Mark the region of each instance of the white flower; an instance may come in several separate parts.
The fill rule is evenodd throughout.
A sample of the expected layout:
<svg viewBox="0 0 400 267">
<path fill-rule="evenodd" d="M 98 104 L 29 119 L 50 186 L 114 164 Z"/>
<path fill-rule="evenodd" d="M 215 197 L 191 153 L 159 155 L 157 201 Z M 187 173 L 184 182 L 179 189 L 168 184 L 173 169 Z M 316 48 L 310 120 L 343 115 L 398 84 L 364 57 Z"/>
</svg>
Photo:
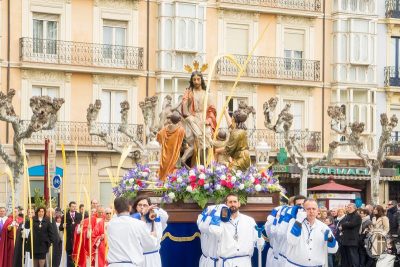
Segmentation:
<svg viewBox="0 0 400 267">
<path fill-rule="evenodd" d="M 237 176 L 239 176 L 243 173 L 242 172 L 241 170 L 237 170 L 236 173 Z"/>
<path fill-rule="evenodd" d="M 204 184 L 204 189 L 207 189 L 205 190 L 209 189 L 210 186 L 209 183 L 205 183 L 207 184 Z"/>
<path fill-rule="evenodd" d="M 202 173 L 199 175 L 199 179 L 205 179 L 205 177 L 206 177 L 204 173 Z"/>
<path fill-rule="evenodd" d="M 255 189 L 257 192 L 261 191 L 262 187 L 260 184 L 256 184 L 258 185 L 255 185 Z"/>
<path fill-rule="evenodd" d="M 203 165 L 199 165 L 198 164 L 197 169 L 201 171 L 204 170 L 204 166 Z"/>
<path fill-rule="evenodd" d="M 218 183 L 215 187 L 216 190 L 221 190 L 221 185 L 219 184 Z"/>
<path fill-rule="evenodd" d="M 142 176 L 145 177 L 147 177 L 149 174 L 149 172 L 142 172 Z"/>
<path fill-rule="evenodd" d="M 236 182 L 237 179 L 236 176 L 232 176 L 231 179 L 232 184 L 233 183 Z"/>
<path fill-rule="evenodd" d="M 130 184 L 133 184 L 135 180 L 132 178 L 130 178 L 129 181 Z"/>
<path fill-rule="evenodd" d="M 138 190 L 140 187 L 138 185 L 134 185 L 133 189 L 134 187 L 134 190 Z"/>
<path fill-rule="evenodd" d="M 189 171 L 189 176 L 195 176 L 195 172 L 192 170 Z"/>
<path fill-rule="evenodd" d="M 170 199 L 174 199 L 175 197 L 175 193 L 174 192 L 170 192 L 169 194 L 168 192 L 168 196 Z"/>
<path fill-rule="evenodd" d="M 220 180 L 226 180 L 226 176 L 225 175 L 221 175 L 220 178 Z"/>
<path fill-rule="evenodd" d="M 176 181 L 178 182 L 176 183 L 182 183 L 182 181 L 183 181 L 181 177 L 178 177 Z"/>
<path fill-rule="evenodd" d="M 190 185 L 186 187 L 186 191 L 191 192 L 193 191 L 192 185 L 191 187 Z"/>
<path fill-rule="evenodd" d="M 250 182 L 253 183 L 254 183 L 255 179 L 253 176 L 250 176 Z"/>
<path fill-rule="evenodd" d="M 239 187 L 240 190 L 243 190 L 245 186 L 244 184 L 240 184 Z"/>
</svg>

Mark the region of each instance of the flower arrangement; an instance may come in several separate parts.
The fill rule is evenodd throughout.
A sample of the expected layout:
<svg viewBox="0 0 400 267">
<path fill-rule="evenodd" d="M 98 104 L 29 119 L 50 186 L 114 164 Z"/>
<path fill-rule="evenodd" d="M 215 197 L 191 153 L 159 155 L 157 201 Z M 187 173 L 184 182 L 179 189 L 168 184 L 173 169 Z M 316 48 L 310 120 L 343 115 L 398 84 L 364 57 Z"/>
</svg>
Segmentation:
<svg viewBox="0 0 400 267">
<path fill-rule="evenodd" d="M 116 197 L 123 196 L 130 198 L 135 198 L 138 192 L 149 188 L 152 183 L 149 179 L 151 175 L 150 168 L 146 165 L 137 164 L 136 168 L 131 169 L 123 176 L 118 185 L 113 188 L 113 192 Z M 163 182 L 161 182 L 156 186 L 161 186 Z"/>
<path fill-rule="evenodd" d="M 243 172 L 239 170 L 231 170 L 224 165 L 213 163 L 208 167 L 200 165 L 190 169 L 184 168 L 178 169 L 175 173 L 168 175 L 167 179 L 164 183 L 160 182 L 151 188 L 163 193 L 163 201 L 167 203 L 178 201 L 192 201 L 204 208 L 209 201 L 220 203 L 230 192 L 238 193 L 241 204 L 245 204 L 247 200 L 247 196 L 259 193 L 270 193 L 284 191 L 283 187 L 279 185 L 279 181 L 274 177 L 271 170 L 259 171 L 255 166 L 251 166 L 247 171 Z M 124 175 L 118 186 L 114 187 L 114 194 L 118 196 L 122 195 L 130 197 L 135 197 L 138 191 L 149 189 L 149 183 L 148 178 L 150 174 L 149 168 L 143 165 L 138 165 L 136 168 L 132 169 Z"/>
</svg>

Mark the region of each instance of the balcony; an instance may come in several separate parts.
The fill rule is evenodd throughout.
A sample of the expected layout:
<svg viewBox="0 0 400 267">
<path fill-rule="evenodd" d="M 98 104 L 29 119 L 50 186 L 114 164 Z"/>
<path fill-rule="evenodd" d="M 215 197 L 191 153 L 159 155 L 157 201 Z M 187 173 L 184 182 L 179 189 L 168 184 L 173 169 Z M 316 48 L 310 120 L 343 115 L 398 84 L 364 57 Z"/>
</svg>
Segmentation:
<svg viewBox="0 0 400 267">
<path fill-rule="evenodd" d="M 387 156 L 400 156 L 400 145 L 393 145 L 395 146 L 391 146 L 387 147 Z M 400 140 L 400 131 L 394 131 L 392 132 L 391 141 L 394 142 L 399 142 Z"/>
<path fill-rule="evenodd" d="M 269 130 L 265 129 L 249 129 L 248 134 L 249 148 L 254 151 L 257 145 L 261 141 L 266 141 L 270 146 L 272 152 L 278 152 L 280 148 L 285 147 L 285 142 L 283 133 L 275 133 Z M 303 152 L 322 152 L 322 145 L 321 132 L 311 131 L 295 131 L 291 131 L 291 133 L 297 136 L 299 140 L 300 150 Z"/>
<path fill-rule="evenodd" d="M 386 14 L 386 18 L 396 18 L 396 19 L 400 18 L 400 0 L 386 0 L 385 5 L 386 11 L 385 16 Z"/>
<path fill-rule="evenodd" d="M 45 138 L 50 139 L 58 144 L 64 143 L 65 146 L 75 146 L 75 143 L 79 148 L 90 147 L 90 148 L 97 147 L 101 150 L 102 149 L 107 150 L 105 143 L 97 136 L 91 136 L 88 131 L 87 122 L 78 122 L 66 121 L 64 122 L 57 122 L 55 128 L 52 130 L 41 131 L 33 134 L 30 139 L 25 139 L 24 142 L 27 145 L 44 145 Z M 118 131 L 119 124 L 115 123 L 98 123 L 99 130 L 107 133 L 109 140 L 117 146 L 121 147 L 128 143 L 132 143 L 128 137 Z M 143 142 L 144 138 L 144 132 L 143 125 L 129 124 L 128 126 L 128 130 L 131 135 L 136 136 L 138 141 Z M 24 127 L 27 127 L 30 121 L 23 121 Z"/>
<path fill-rule="evenodd" d="M 397 68 L 392 66 L 390 67 L 385 67 L 384 70 L 385 80 L 384 82 L 386 87 L 393 86 L 400 87 L 400 68 Z"/>
<path fill-rule="evenodd" d="M 20 39 L 20 61 L 27 62 L 54 64 L 77 66 L 96 67 L 119 68 L 126 69 L 139 70 L 143 70 L 143 48 L 126 46 L 120 46 L 104 44 L 97 44 L 77 42 L 30 38 L 24 37 Z"/>
<path fill-rule="evenodd" d="M 77 145 L 79 149 L 88 149 L 107 150 L 105 143 L 99 137 L 89 135 L 88 128 L 86 122 L 64 122 L 56 122 L 55 129 L 51 130 L 42 131 L 35 133 L 28 139 L 24 140 L 25 145 L 39 145 L 42 150 L 46 138 L 50 139 L 58 144 L 64 143 L 65 146 L 70 147 Z M 271 147 L 271 152 L 277 152 L 281 147 L 285 147 L 285 143 L 283 134 L 278 134 L 266 129 L 248 129 L 248 135 L 249 147 L 253 152 L 260 141 L 266 141 Z M 321 133 L 313 131 L 293 131 L 293 133 L 299 137 L 300 147 L 301 151 L 308 152 L 321 152 Z M 132 143 L 128 137 L 118 131 L 119 124 L 115 123 L 98 123 L 99 130 L 107 133 L 110 140 L 115 145 L 121 147 L 128 143 Z M 144 143 L 144 129 L 143 125 L 133 124 L 128 124 L 128 130 L 131 135 L 136 136 L 138 141 Z M 23 121 L 23 127 L 27 127 L 30 121 Z"/>
<path fill-rule="evenodd" d="M 315 12 L 321 12 L 322 10 L 321 0 L 218 0 L 219 3 L 229 5 L 233 8 L 233 5 L 240 5 L 244 7 L 248 7 L 250 6 L 254 8 L 259 10 L 263 8 L 270 8 L 290 10 L 300 11 Z"/>
<path fill-rule="evenodd" d="M 300 59 L 257 56 L 252 56 L 247 65 L 247 67 L 242 76 L 243 77 L 252 78 L 275 79 L 306 81 L 320 81 L 320 61 Z M 236 77 L 239 72 L 238 68 L 230 60 L 223 58 L 217 62 L 217 74 L 221 76 L 229 76 Z M 239 64 L 243 65 L 248 57 L 244 55 L 234 55 Z"/>
</svg>

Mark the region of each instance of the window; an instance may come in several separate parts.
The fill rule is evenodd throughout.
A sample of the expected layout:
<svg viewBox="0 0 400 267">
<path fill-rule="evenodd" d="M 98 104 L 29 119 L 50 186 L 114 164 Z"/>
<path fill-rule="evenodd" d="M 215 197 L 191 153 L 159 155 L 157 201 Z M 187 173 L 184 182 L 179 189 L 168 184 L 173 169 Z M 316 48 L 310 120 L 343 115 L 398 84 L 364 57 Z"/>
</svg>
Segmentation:
<svg viewBox="0 0 400 267">
<path fill-rule="evenodd" d="M 127 23 L 125 22 L 113 21 L 105 20 L 103 28 L 103 57 L 107 59 L 124 60 L 125 58 L 126 35 Z"/>
<path fill-rule="evenodd" d="M 304 128 L 304 107 L 305 109 L 304 101 L 298 100 L 284 100 L 282 105 L 291 104 L 291 111 L 293 115 L 293 119 L 292 130 L 303 130 Z"/>
<path fill-rule="evenodd" d="M 34 14 L 33 25 L 33 53 L 55 54 L 57 53 L 56 44 L 58 37 L 58 16 L 54 15 L 40 14 Z"/>
<path fill-rule="evenodd" d="M 59 89 L 58 87 L 54 87 L 36 86 L 32 86 L 32 96 L 48 96 L 52 98 L 59 97 Z"/>
<path fill-rule="evenodd" d="M 113 193 L 112 190 L 112 186 L 110 182 L 100 182 L 100 203 L 101 205 L 106 207 L 110 206 L 111 203 L 112 205 L 112 197 Z"/>
<path fill-rule="evenodd" d="M 111 90 L 103 90 L 101 93 L 101 100 L 102 104 L 101 113 L 101 122 L 106 123 L 119 123 L 121 122 L 120 113 L 120 103 L 126 100 L 127 100 L 127 92 L 125 91 Z"/>
<path fill-rule="evenodd" d="M 177 45 L 175 49 L 185 51 L 192 51 L 203 50 L 203 36 L 204 14 L 204 8 L 198 5 L 187 3 L 176 3 L 176 15 L 175 19 L 176 31 L 176 35 Z M 164 35 L 166 39 L 171 38 L 171 36 Z M 166 31 L 169 31 L 168 26 Z"/>
<path fill-rule="evenodd" d="M 302 61 L 304 54 L 304 44 L 305 40 L 304 35 L 304 31 L 287 31 L 284 35 L 284 54 L 285 60 L 284 62 L 286 70 L 295 70 L 302 71 Z"/>
<path fill-rule="evenodd" d="M 228 23 L 226 27 L 225 48 L 226 53 L 241 55 L 247 55 L 249 51 L 249 25 L 247 24 L 238 24 Z"/>
</svg>

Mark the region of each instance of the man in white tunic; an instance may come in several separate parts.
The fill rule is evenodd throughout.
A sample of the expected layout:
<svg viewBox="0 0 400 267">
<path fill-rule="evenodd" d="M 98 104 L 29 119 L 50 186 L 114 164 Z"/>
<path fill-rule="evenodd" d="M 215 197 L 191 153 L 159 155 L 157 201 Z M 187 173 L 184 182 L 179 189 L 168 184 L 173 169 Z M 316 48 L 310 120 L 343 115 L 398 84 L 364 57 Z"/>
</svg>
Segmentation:
<svg viewBox="0 0 400 267">
<path fill-rule="evenodd" d="M 197 223 L 199 229 L 201 234 L 200 241 L 201 243 L 202 255 L 199 262 L 199 267 L 214 267 L 218 266 L 219 259 L 218 254 L 218 241 L 217 236 L 212 234 L 210 231 L 210 226 L 211 220 L 220 214 L 222 207 L 227 205 L 213 205 L 204 209 L 202 213 L 198 216 Z"/>
<path fill-rule="evenodd" d="M 269 240 L 270 247 L 267 253 L 266 266 L 276 266 L 277 261 L 275 260 L 278 260 L 274 258 L 274 251 L 276 244 L 277 223 L 278 221 L 277 216 L 283 206 L 279 206 L 275 208 L 274 208 L 268 216 L 265 225 L 265 231 L 267 236 Z"/>
<path fill-rule="evenodd" d="M 318 207 L 316 201 L 313 199 L 307 199 L 304 203 L 305 212 L 299 210 L 299 211 L 295 220 L 291 220 L 288 227 L 287 238 L 287 256 L 286 267 L 296 267 L 300 266 L 305 267 L 321 267 L 326 265 L 328 253 L 334 253 L 337 251 L 338 247 L 337 243 L 329 227 L 322 222 L 316 219 L 318 212 Z"/>
<path fill-rule="evenodd" d="M 155 247 L 158 242 L 156 233 L 154 232 L 149 233 L 146 224 L 142 221 L 130 217 L 129 210 L 129 204 L 126 198 L 121 197 L 114 199 L 114 207 L 118 216 L 111 219 L 107 229 L 108 251 L 107 259 L 110 267 L 133 267 L 137 266 L 142 267 L 145 259 L 143 253 L 147 249 Z"/>
<path fill-rule="evenodd" d="M 232 216 L 228 222 L 222 222 L 217 216 L 213 216 L 210 223 L 210 233 L 216 236 L 218 243 L 218 247 L 217 252 L 220 259 L 217 266 L 228 267 L 234 267 L 238 266 L 243 267 L 251 267 L 251 258 L 253 254 L 255 245 L 262 248 L 265 243 L 264 239 L 262 237 L 258 238 L 258 233 L 255 227 L 257 226 L 255 220 L 252 218 L 239 212 L 240 204 L 237 194 L 229 194 L 226 198 L 226 204 L 229 208 Z"/>
</svg>

